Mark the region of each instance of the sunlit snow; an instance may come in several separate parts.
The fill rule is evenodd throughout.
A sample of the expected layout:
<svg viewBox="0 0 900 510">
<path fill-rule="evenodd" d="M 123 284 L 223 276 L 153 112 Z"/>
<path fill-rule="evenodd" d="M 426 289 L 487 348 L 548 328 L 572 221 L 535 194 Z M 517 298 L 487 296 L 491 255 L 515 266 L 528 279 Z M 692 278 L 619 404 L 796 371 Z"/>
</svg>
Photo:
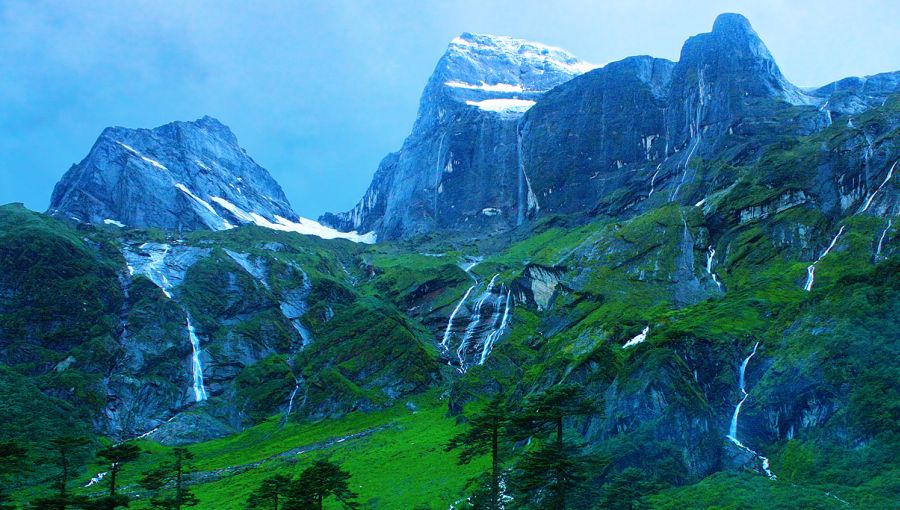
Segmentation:
<svg viewBox="0 0 900 510">
<path fill-rule="evenodd" d="M 501 113 L 524 113 L 534 105 L 535 101 L 519 99 L 489 99 L 480 101 L 466 101 L 467 105 L 476 107 L 482 110 Z"/>
<path fill-rule="evenodd" d="M 502 83 L 492 84 L 487 84 L 483 81 L 478 85 L 463 82 L 455 80 L 445 82 L 445 85 L 450 87 L 474 90 L 479 90 L 491 92 L 501 92 L 516 93 L 524 91 L 522 86 L 520 85 Z"/>
<path fill-rule="evenodd" d="M 223 198 L 212 196 L 210 199 L 229 211 L 238 219 L 270 229 L 316 236 L 325 239 L 333 239 L 340 238 L 360 243 L 371 244 L 376 243 L 376 234 L 372 232 L 360 234 L 355 231 L 343 232 L 327 227 L 313 220 L 301 217 L 297 223 L 278 215 L 274 215 L 275 223 L 255 212 L 247 212 Z"/>
</svg>

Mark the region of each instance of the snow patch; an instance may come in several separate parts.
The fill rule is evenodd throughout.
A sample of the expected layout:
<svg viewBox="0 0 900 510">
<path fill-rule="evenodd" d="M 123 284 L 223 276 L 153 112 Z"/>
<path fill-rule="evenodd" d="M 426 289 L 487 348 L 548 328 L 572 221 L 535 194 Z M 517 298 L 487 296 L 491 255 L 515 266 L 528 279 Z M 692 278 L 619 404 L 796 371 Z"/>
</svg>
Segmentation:
<svg viewBox="0 0 900 510">
<path fill-rule="evenodd" d="M 519 93 L 524 91 L 523 87 L 520 85 L 501 83 L 493 84 L 487 84 L 483 81 L 478 85 L 468 83 L 455 80 L 451 80 L 444 83 L 447 87 L 494 92 Z"/>
<path fill-rule="evenodd" d="M 642 330 L 642 332 L 631 339 L 622 346 L 623 349 L 628 348 L 641 343 L 645 341 L 650 329 L 649 325 Z"/>
<path fill-rule="evenodd" d="M 355 231 L 347 232 L 342 232 L 323 225 L 313 220 L 301 217 L 295 222 L 278 215 L 274 215 L 274 222 L 254 212 L 247 212 L 221 197 L 213 196 L 209 198 L 230 212 L 241 221 L 254 224 L 269 229 L 316 236 L 325 239 L 346 239 L 357 243 L 374 244 L 377 239 L 375 232 L 360 234 Z"/>
<path fill-rule="evenodd" d="M 535 103 L 535 101 L 519 99 L 488 99 L 480 101 L 466 101 L 467 105 L 476 107 L 482 110 L 500 113 L 523 113 L 529 110 Z"/>
<path fill-rule="evenodd" d="M 104 224 L 117 226 L 118 227 L 123 228 L 126 226 L 123 223 L 112 219 L 104 219 L 103 222 Z"/>
</svg>

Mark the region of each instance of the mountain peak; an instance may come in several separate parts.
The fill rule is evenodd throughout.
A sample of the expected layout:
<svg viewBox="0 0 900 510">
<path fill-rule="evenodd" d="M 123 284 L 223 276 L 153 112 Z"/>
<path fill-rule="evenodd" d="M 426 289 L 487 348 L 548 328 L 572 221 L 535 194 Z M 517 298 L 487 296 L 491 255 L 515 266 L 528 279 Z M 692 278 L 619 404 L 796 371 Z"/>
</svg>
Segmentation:
<svg viewBox="0 0 900 510">
<path fill-rule="evenodd" d="M 195 121 L 177 121 L 151 129 L 117 127 L 105 129 L 83 161 L 71 168 L 56 186 L 51 199 L 50 213 L 87 222 L 182 230 L 230 228 L 247 220 L 219 204 L 226 203 L 273 221 L 280 217 L 293 221 L 297 219 L 279 185 L 266 170 L 255 163 L 239 145 L 235 136 L 229 128 L 213 117 L 205 116 Z"/>
<path fill-rule="evenodd" d="M 740 34 L 757 36 L 747 18 L 740 14 L 736 13 L 721 13 L 714 21 L 712 32 L 724 34 Z"/>
<path fill-rule="evenodd" d="M 505 36 L 464 32 L 449 43 L 447 50 L 438 63 L 423 97 L 447 97 L 451 102 L 505 116 L 519 116 L 532 106 L 539 96 L 556 86 L 596 67 L 581 60 L 564 50 L 533 41 Z"/>
</svg>

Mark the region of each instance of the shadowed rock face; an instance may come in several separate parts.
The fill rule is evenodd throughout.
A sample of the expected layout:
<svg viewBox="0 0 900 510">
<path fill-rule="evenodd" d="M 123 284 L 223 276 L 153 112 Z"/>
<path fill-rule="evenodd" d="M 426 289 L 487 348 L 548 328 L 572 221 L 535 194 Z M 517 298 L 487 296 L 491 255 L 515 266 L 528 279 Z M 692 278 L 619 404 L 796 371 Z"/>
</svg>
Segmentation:
<svg viewBox="0 0 900 510">
<path fill-rule="evenodd" d="M 466 35 L 453 41 L 425 89 L 416 124 L 402 151 L 386 157 L 362 202 L 351 212 L 325 215 L 321 220 L 342 230 L 377 231 L 382 237 L 397 238 L 433 231 L 460 231 L 483 235 L 510 228 L 540 214 L 599 214 L 626 215 L 671 201 L 693 204 L 728 184 L 714 172 L 697 173 L 698 161 L 720 159 L 734 165 L 753 164 L 781 135 L 811 134 L 830 125 L 832 117 L 859 113 L 882 103 L 900 84 L 896 73 L 849 79 L 805 92 L 788 82 L 746 18 L 737 14 L 722 14 L 715 20 L 712 31 L 687 39 L 677 63 L 645 56 L 627 58 L 569 80 L 581 66 L 575 63 L 559 64 L 556 87 L 544 75 L 536 74 L 531 60 L 518 58 L 529 50 L 511 50 L 505 39 Z M 471 106 L 511 98 L 520 102 L 494 112 Z"/>
<path fill-rule="evenodd" d="M 367 193 L 354 209 L 344 213 L 323 215 L 321 221 L 342 230 L 375 231 L 387 237 L 404 237 L 434 230 L 478 229 L 486 233 L 516 225 L 521 184 L 518 173 L 517 121 L 545 92 L 592 67 L 559 49 L 518 39 L 465 33 L 452 41 L 425 87 L 414 127 L 400 151 L 384 158 Z"/>
<path fill-rule="evenodd" d="M 243 211 L 253 212 L 275 223 L 277 215 L 292 221 L 297 219 L 278 183 L 241 148 L 231 130 L 212 117 L 205 117 L 193 122 L 175 122 L 153 129 L 130 129 L 119 127 L 105 129 L 84 160 L 70 169 L 55 187 L 48 213 L 95 224 L 108 223 L 137 227 L 155 227 L 174 230 L 223 229 L 246 222 L 246 218 L 237 217 L 211 197 L 217 197 L 235 205 Z"/>
</svg>

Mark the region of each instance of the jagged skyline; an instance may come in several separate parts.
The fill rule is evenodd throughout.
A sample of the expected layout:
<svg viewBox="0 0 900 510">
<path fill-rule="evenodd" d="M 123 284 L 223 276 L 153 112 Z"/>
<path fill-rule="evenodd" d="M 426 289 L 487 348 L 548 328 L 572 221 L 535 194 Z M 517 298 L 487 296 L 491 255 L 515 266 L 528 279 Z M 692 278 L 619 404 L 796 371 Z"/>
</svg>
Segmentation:
<svg viewBox="0 0 900 510">
<path fill-rule="evenodd" d="M 0 124 L 0 203 L 19 201 L 36 210 L 46 209 L 53 184 L 70 165 L 80 160 L 105 126 L 152 127 L 174 120 L 190 120 L 209 113 L 233 127 L 244 146 L 282 185 L 296 212 L 312 218 L 325 211 L 348 210 L 362 194 L 383 155 L 399 148 L 412 123 L 423 86 L 450 39 L 464 31 L 504 34 L 559 46 L 596 65 L 643 53 L 675 60 L 683 39 L 706 30 L 717 13 L 728 10 L 745 13 L 768 45 L 788 79 L 801 86 L 821 85 L 842 77 L 894 70 L 890 59 L 899 52 L 897 38 L 888 35 L 898 7 L 890 2 L 871 2 L 849 9 L 840 4 L 791 5 L 780 3 L 701 2 L 680 16 L 662 2 L 594 5 L 576 2 L 552 9 L 518 1 L 515 6 L 483 6 L 465 2 L 409 10 L 400 5 L 390 9 L 354 3 L 270 7 L 268 13 L 227 9 L 201 3 L 177 10 L 160 8 L 159 4 L 58 6 L 5 2 L 0 17 L 10 29 L 0 36 L 0 48 L 14 58 L 0 82 L 0 104 L 5 114 Z M 847 41 L 834 34 L 849 30 L 855 35 Z M 828 55 L 828 66 L 822 66 L 816 55 Z M 266 36 L 278 32 L 278 41 Z"/>
</svg>

